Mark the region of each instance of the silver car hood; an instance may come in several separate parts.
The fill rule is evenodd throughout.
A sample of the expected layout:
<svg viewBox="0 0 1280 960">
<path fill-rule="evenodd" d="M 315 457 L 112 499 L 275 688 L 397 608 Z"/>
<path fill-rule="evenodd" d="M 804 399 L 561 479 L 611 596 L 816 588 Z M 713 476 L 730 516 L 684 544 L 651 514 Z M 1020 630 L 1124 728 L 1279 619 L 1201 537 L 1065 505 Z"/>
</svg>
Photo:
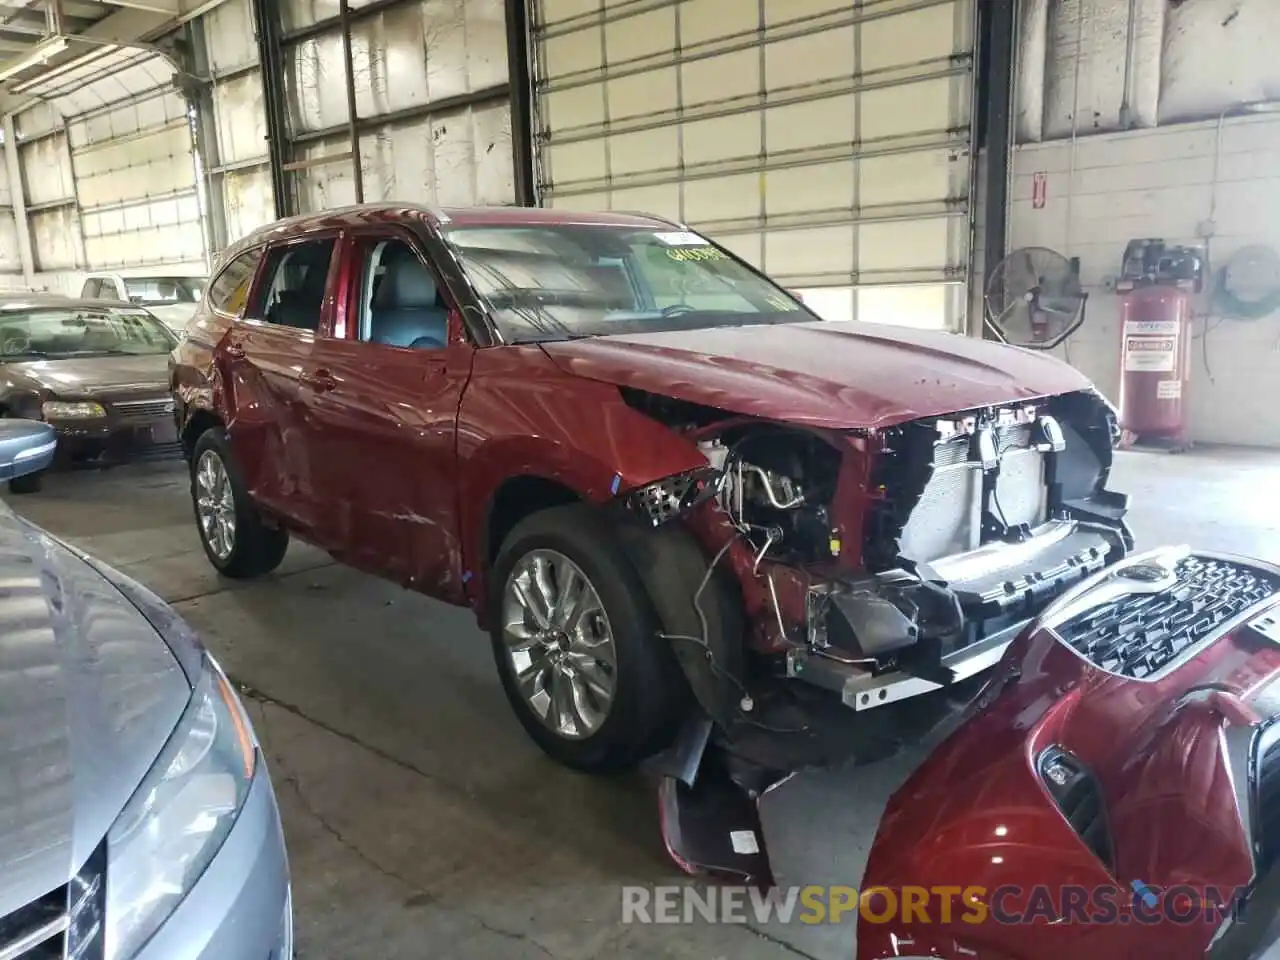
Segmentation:
<svg viewBox="0 0 1280 960">
<path fill-rule="evenodd" d="M 0 506 L 0 917 L 66 883 L 97 847 L 170 736 L 190 697 L 191 685 L 168 645 L 122 594 L 87 564 L 39 530 Z"/>
</svg>

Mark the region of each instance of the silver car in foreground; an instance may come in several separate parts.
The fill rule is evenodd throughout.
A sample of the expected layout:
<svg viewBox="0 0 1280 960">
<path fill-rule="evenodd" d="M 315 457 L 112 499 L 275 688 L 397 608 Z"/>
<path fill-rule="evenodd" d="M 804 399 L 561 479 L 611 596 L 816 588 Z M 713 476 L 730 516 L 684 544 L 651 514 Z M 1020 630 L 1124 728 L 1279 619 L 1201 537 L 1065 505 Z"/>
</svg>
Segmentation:
<svg viewBox="0 0 1280 960">
<path fill-rule="evenodd" d="M 187 625 L 161 599 L 126 577 L 0 507 L 0 959 L 25 960 L 290 960 L 293 931 L 288 865 L 275 797 L 250 721 L 230 683 Z M 47 423 L 0 419 L 0 480 L 43 469 L 53 457 L 56 439 Z"/>
</svg>

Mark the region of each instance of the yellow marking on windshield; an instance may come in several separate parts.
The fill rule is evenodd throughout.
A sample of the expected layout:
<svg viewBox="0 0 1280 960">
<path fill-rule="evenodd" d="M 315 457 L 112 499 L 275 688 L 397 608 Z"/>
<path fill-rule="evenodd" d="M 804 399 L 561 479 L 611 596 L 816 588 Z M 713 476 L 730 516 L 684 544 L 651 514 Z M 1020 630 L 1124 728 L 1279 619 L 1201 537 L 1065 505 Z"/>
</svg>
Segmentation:
<svg viewBox="0 0 1280 960">
<path fill-rule="evenodd" d="M 696 247 L 666 248 L 666 256 L 673 260 L 682 262 L 717 261 L 729 259 L 723 252 L 713 247 Z"/>
</svg>

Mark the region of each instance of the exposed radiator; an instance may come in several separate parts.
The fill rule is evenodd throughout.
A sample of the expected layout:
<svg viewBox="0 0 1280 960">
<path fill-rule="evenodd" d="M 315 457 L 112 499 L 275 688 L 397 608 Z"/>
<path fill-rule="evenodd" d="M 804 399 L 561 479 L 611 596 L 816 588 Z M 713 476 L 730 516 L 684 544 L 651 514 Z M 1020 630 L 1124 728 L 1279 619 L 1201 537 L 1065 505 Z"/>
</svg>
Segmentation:
<svg viewBox="0 0 1280 960">
<path fill-rule="evenodd" d="M 981 518 L 983 474 L 979 466 L 969 462 L 970 437 L 958 437 L 935 446 L 932 476 L 905 525 L 900 540 L 900 554 L 922 564 L 974 549 L 981 545 Z M 1034 527 L 1045 519 L 1046 493 L 1044 482 L 1044 455 L 1031 447 L 1031 427 L 1011 426 L 996 430 L 997 447 L 1001 455 L 992 509 L 1009 526 L 1026 525 Z"/>
</svg>

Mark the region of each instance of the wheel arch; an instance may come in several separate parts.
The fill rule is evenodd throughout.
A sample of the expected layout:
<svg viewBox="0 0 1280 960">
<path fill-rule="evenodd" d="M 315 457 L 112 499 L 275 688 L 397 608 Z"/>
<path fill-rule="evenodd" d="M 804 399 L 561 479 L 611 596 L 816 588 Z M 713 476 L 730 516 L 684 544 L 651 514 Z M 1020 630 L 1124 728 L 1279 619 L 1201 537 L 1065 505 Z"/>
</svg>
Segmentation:
<svg viewBox="0 0 1280 960">
<path fill-rule="evenodd" d="M 218 414 L 208 409 L 200 407 L 190 413 L 183 425 L 180 437 L 184 458 L 190 462 L 196 443 L 201 435 L 209 429 L 217 427 L 225 427 L 225 423 Z"/>
<path fill-rule="evenodd" d="M 492 493 L 481 521 L 479 543 L 484 552 L 480 555 L 482 570 L 490 570 L 505 539 L 514 527 L 527 517 L 542 510 L 582 502 L 587 499 L 582 491 L 563 481 L 532 473 L 522 473 L 506 478 Z"/>
</svg>

